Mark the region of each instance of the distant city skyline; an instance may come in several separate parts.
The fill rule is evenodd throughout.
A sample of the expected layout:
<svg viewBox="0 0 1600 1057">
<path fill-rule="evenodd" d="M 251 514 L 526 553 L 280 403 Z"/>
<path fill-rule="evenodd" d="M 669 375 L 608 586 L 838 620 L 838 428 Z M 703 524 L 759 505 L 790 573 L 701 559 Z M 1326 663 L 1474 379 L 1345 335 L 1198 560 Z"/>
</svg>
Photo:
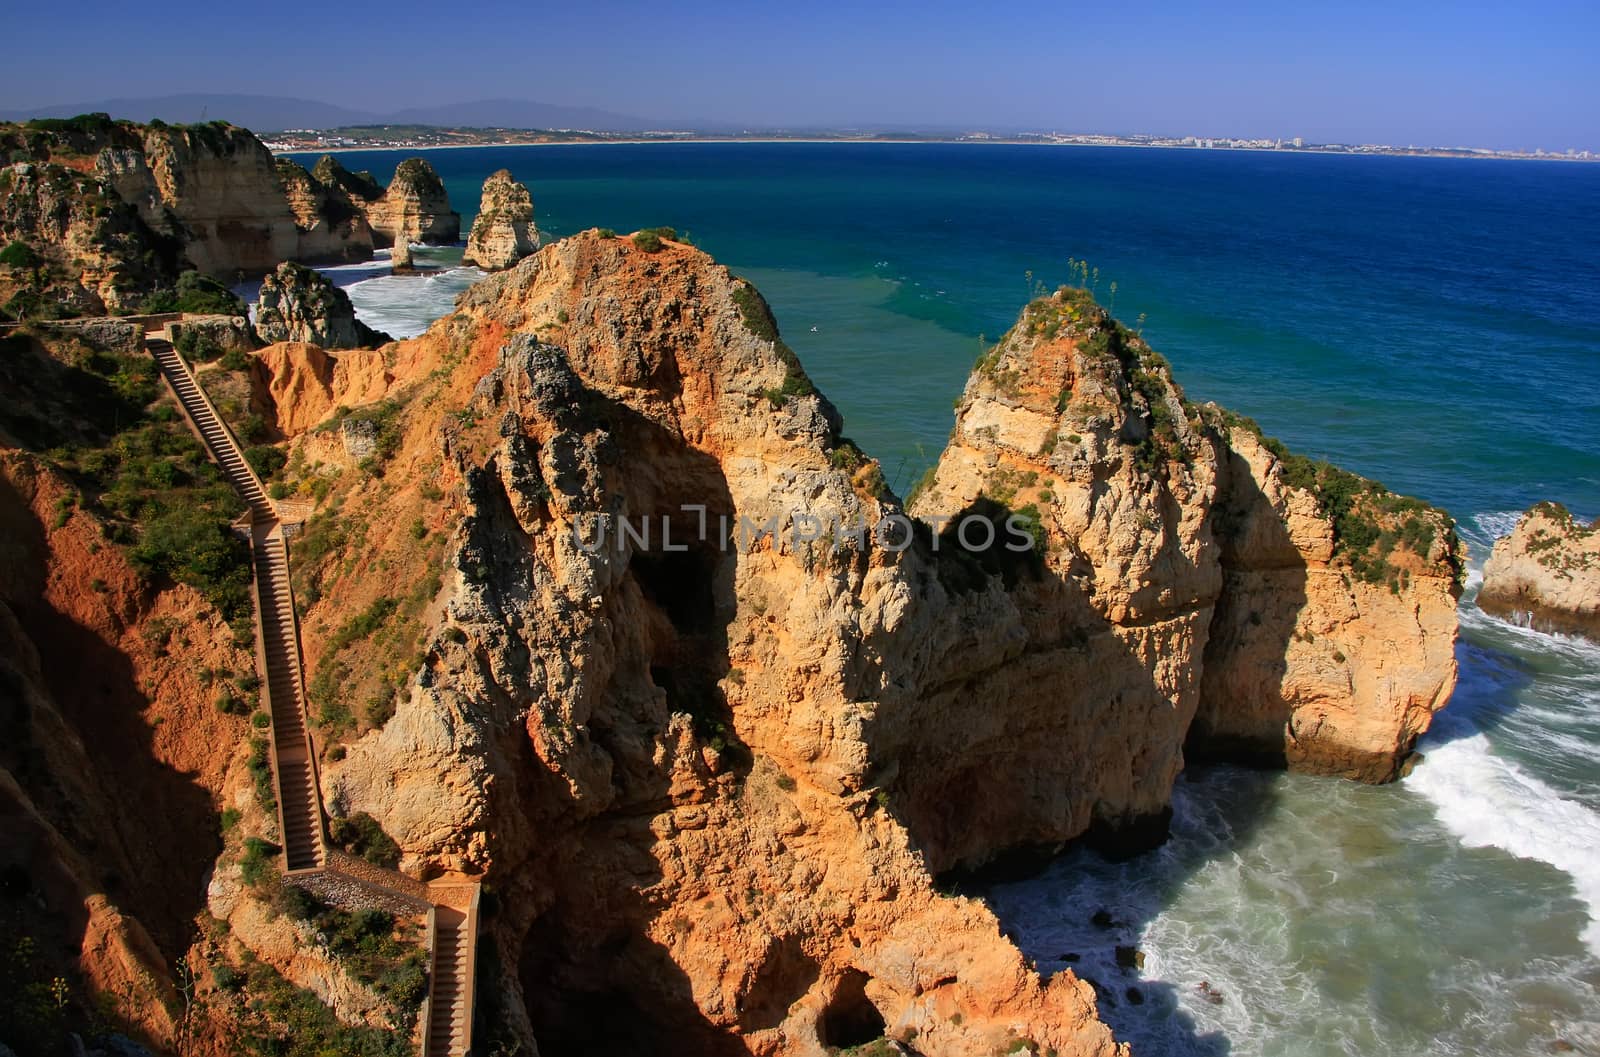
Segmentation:
<svg viewBox="0 0 1600 1057">
<path fill-rule="evenodd" d="M 1018 2 L 980 13 L 945 0 L 850 7 L 708 3 L 687 10 L 630 1 L 578 5 L 489 5 L 447 22 L 435 4 L 394 3 L 372 11 L 339 6 L 318 9 L 313 22 L 259 17 L 219 23 L 217 7 L 184 1 L 151 18 L 121 4 L 27 5 L 8 19 L 15 47 L 0 71 L 0 111 L 36 110 L 78 103 L 201 92 L 296 97 L 375 115 L 487 99 L 535 100 L 554 106 L 634 117 L 663 127 L 972 129 L 1271 139 L 1550 151 L 1600 151 L 1600 4 L 1538 0 L 1510 16 L 1500 6 L 1352 2 L 1317 10 L 1255 1 L 1206 10 L 1168 0 L 1128 8 Z"/>
</svg>

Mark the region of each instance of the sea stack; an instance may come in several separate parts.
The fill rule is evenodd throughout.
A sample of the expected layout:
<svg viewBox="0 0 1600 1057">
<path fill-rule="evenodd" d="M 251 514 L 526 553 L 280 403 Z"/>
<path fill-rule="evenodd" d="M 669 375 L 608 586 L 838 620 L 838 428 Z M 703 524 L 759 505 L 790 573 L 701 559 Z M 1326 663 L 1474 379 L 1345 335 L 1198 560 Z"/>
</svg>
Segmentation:
<svg viewBox="0 0 1600 1057">
<path fill-rule="evenodd" d="M 538 249 L 540 240 L 536 226 L 530 192 L 524 184 L 515 181 L 510 170 L 502 169 L 492 174 L 483 185 L 480 208 L 470 233 L 463 261 L 489 271 L 506 270 Z"/>
<path fill-rule="evenodd" d="M 413 274 L 415 270 L 409 240 L 401 238 L 395 241 L 391 254 L 391 266 L 393 274 Z"/>
<path fill-rule="evenodd" d="M 1545 502 L 1535 505 L 1522 516 L 1511 534 L 1498 540 L 1484 569 L 1484 584 L 1476 602 L 1485 612 L 1546 633 L 1578 634 L 1600 642 L 1600 520 L 1585 526 L 1560 503 Z"/>
<path fill-rule="evenodd" d="M 379 243 L 408 239 L 428 244 L 446 244 L 455 242 L 460 236 L 460 215 L 451 209 L 444 183 L 430 164 L 421 158 L 411 158 L 400 163 L 389 186 L 381 198 L 366 205 L 367 215 Z"/>
</svg>

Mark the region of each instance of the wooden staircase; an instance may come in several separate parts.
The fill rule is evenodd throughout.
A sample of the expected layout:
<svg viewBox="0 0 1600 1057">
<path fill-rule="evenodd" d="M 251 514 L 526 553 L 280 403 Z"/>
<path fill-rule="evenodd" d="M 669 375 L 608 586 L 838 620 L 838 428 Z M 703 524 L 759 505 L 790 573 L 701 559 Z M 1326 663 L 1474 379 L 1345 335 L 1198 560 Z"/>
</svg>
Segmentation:
<svg viewBox="0 0 1600 1057">
<path fill-rule="evenodd" d="M 252 549 L 261 657 L 265 659 L 267 698 L 271 711 L 272 745 L 286 873 L 317 869 L 325 864 L 326 852 L 315 756 L 306 720 L 305 691 L 285 540 L 281 525 L 274 523 L 267 526 L 252 526 Z"/>
<path fill-rule="evenodd" d="M 265 698 L 271 721 L 270 756 L 274 775 L 286 878 L 334 875 L 368 893 L 405 891 L 421 883 L 394 873 L 388 885 L 330 866 L 314 746 L 310 734 L 298 624 L 290 578 L 287 542 L 278 513 L 240 447 L 184 360 L 166 338 L 147 333 L 146 343 L 196 436 L 250 509 L 239 528 L 249 534 L 252 557 L 258 669 L 263 677 Z M 479 886 L 475 883 L 447 883 L 429 887 L 428 940 L 430 951 L 429 991 L 419 1018 L 421 1057 L 466 1057 L 471 1047 Z"/>
</svg>

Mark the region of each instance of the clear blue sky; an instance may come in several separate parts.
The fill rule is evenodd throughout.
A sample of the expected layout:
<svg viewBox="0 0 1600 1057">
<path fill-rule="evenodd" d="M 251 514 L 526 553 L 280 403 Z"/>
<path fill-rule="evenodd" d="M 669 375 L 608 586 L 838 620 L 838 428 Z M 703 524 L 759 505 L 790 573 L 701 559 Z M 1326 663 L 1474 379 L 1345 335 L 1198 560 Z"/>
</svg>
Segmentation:
<svg viewBox="0 0 1600 1057">
<path fill-rule="evenodd" d="M 1001 1 L 985 12 L 945 0 L 826 3 L 535 2 L 490 4 L 324 2 L 302 5 L 46 3 L 15 3 L 6 17 L 7 57 L 0 69 L 0 109 L 189 92 L 229 92 L 291 96 L 374 110 L 498 97 L 597 107 L 672 123 L 711 119 L 760 126 L 885 124 L 1304 137 L 1319 140 L 1600 150 L 1600 4 L 1593 0 L 1535 0 L 1519 4 L 1416 2 L 1272 3 Z"/>
</svg>

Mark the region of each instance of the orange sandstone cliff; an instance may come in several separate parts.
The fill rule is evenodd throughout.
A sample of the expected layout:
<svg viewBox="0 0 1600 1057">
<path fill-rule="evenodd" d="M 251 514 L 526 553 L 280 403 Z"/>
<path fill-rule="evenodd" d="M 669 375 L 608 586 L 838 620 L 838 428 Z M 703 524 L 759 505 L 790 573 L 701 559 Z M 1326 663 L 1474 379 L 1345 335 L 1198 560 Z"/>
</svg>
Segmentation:
<svg viewBox="0 0 1600 1057">
<path fill-rule="evenodd" d="M 585 234 L 561 241 L 471 289 L 426 335 L 372 353 L 278 344 L 253 356 L 254 410 L 290 456 L 277 492 L 315 510 L 291 548 L 329 811 L 341 818 L 371 816 L 411 875 L 472 874 L 486 884 L 478 982 L 479 1043 L 548 1052 L 816 1054 L 885 1037 L 919 1054 L 1122 1052 L 1096 1014 L 1093 990 L 1067 970 L 1041 980 L 980 901 L 941 893 L 935 878 L 1013 849 L 1089 837 L 1125 851 L 1160 839 L 1173 781 L 1189 755 L 1241 758 L 1380 781 L 1395 776 L 1452 685 L 1459 546 L 1444 515 L 1331 468 L 1296 458 L 1219 409 L 1188 404 L 1161 358 L 1076 290 L 1035 301 L 970 378 L 950 444 L 906 509 L 786 348 L 760 295 L 696 249 Z M 247 880 L 236 835 L 210 876 L 209 912 L 230 925 L 193 946 L 193 960 L 238 966 L 247 949 L 351 1023 L 374 1022 L 374 1001 L 273 912 L 271 893 Z M 271 838 L 272 819 L 251 802 L 239 739 L 225 778 L 209 759 L 208 800 L 235 807 L 239 830 Z M 243 1000 L 221 994 L 206 1039 L 223 1039 Z M 180 862 L 162 875 L 196 890 L 207 878 Z"/>
</svg>

